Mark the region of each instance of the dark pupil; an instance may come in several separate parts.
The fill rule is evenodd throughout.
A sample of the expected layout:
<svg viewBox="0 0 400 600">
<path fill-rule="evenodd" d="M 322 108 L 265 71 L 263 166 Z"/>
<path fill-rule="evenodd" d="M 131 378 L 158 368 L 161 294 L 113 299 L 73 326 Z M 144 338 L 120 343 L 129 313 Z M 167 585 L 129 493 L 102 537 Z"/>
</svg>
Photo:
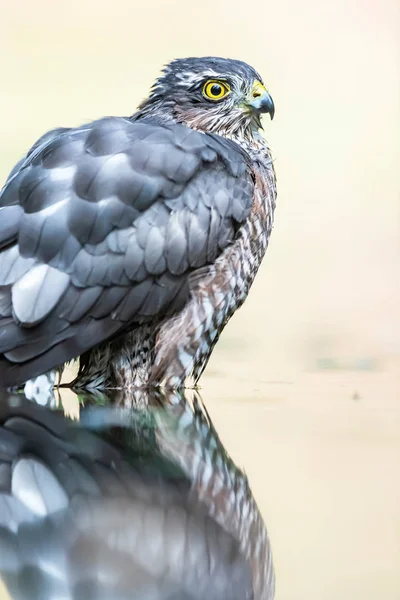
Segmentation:
<svg viewBox="0 0 400 600">
<path fill-rule="evenodd" d="M 218 84 L 213 84 L 210 91 L 211 91 L 211 95 L 215 96 L 219 96 L 220 95 L 222 91 L 222 87 Z"/>
</svg>

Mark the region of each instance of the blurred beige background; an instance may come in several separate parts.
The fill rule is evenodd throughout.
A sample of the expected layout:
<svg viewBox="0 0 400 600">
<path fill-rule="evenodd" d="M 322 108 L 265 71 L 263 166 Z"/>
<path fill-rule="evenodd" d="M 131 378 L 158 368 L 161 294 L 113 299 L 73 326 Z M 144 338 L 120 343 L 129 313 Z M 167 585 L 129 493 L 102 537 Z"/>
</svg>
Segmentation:
<svg viewBox="0 0 400 600">
<path fill-rule="evenodd" d="M 255 0 L 249 4 L 235 0 L 204 0 L 196 3 L 180 0 L 147 2 L 91 0 L 1 0 L 0 180 L 4 178 L 17 159 L 44 131 L 54 126 L 74 125 L 108 114 L 131 114 L 149 89 L 162 64 L 175 57 L 191 55 L 218 55 L 240 58 L 252 64 L 261 73 L 276 102 L 275 122 L 266 121 L 266 134 L 276 158 L 279 192 L 276 224 L 268 254 L 249 300 L 223 335 L 222 345 L 258 350 L 251 359 L 258 369 L 268 365 L 268 374 L 276 378 L 289 370 L 319 367 L 384 367 L 400 355 L 400 217 L 398 169 L 399 95 L 399 13 L 397 0 L 340 0 L 333 2 L 317 0 Z"/>
<path fill-rule="evenodd" d="M 231 321 L 214 353 L 204 381 L 204 398 L 230 451 L 248 473 L 271 530 L 277 573 L 277 600 L 374 599 L 394 600 L 400 597 L 400 490 L 398 470 L 400 455 L 400 322 L 399 89 L 399 6 L 397 0 L 252 0 L 155 1 L 147 3 L 122 0 L 1 0 L 0 179 L 4 179 L 20 155 L 47 129 L 62 125 L 73 125 L 109 114 L 131 114 L 149 89 L 162 64 L 175 57 L 194 55 L 217 55 L 243 59 L 260 71 L 276 103 L 276 120 L 264 124 L 276 161 L 279 193 L 275 227 L 266 259 L 246 304 Z"/>
</svg>

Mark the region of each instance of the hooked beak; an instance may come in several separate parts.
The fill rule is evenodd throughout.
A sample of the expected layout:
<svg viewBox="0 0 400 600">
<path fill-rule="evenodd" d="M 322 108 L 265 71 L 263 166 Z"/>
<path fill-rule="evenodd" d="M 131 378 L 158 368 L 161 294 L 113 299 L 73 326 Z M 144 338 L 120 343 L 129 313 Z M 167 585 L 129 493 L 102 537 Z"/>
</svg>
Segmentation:
<svg viewBox="0 0 400 600">
<path fill-rule="evenodd" d="M 261 82 L 255 81 L 251 92 L 249 100 L 247 104 L 250 109 L 259 115 L 259 114 L 264 113 L 269 113 L 272 121 L 275 111 L 274 103 L 271 96 Z"/>
</svg>

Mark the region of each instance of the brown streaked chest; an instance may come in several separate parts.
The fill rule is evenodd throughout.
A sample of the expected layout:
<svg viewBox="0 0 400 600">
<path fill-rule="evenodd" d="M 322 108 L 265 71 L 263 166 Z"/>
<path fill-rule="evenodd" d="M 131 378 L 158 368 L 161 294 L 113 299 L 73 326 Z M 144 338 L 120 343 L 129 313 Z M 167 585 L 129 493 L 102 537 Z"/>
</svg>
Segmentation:
<svg viewBox="0 0 400 600">
<path fill-rule="evenodd" d="M 276 202 L 276 179 L 274 167 L 269 149 L 264 141 L 258 145 L 253 145 L 247 149 L 249 155 L 251 159 L 251 169 L 254 181 L 254 193 L 252 207 L 246 223 L 242 227 L 240 237 L 247 238 L 247 251 L 248 255 L 252 255 L 254 262 L 253 266 L 257 269 L 263 257 L 267 247 L 269 238 L 273 225 Z"/>
</svg>

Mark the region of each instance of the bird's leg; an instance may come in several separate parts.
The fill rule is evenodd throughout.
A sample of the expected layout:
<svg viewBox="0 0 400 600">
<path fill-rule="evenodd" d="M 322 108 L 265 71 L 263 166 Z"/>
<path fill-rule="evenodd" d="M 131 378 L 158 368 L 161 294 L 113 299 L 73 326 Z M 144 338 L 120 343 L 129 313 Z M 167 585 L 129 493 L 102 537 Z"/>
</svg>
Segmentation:
<svg viewBox="0 0 400 600">
<path fill-rule="evenodd" d="M 174 318 L 165 322 L 160 328 L 156 341 L 154 364 L 150 376 L 150 383 L 176 389 L 184 386 L 186 378 L 192 377 L 196 384 L 206 364 L 219 335 L 230 316 L 232 307 L 234 279 L 227 269 L 223 274 L 219 273 L 216 266 L 198 280 L 192 288 L 192 295 L 191 299 L 180 313 Z M 223 286 L 227 293 L 220 292 Z"/>
</svg>

